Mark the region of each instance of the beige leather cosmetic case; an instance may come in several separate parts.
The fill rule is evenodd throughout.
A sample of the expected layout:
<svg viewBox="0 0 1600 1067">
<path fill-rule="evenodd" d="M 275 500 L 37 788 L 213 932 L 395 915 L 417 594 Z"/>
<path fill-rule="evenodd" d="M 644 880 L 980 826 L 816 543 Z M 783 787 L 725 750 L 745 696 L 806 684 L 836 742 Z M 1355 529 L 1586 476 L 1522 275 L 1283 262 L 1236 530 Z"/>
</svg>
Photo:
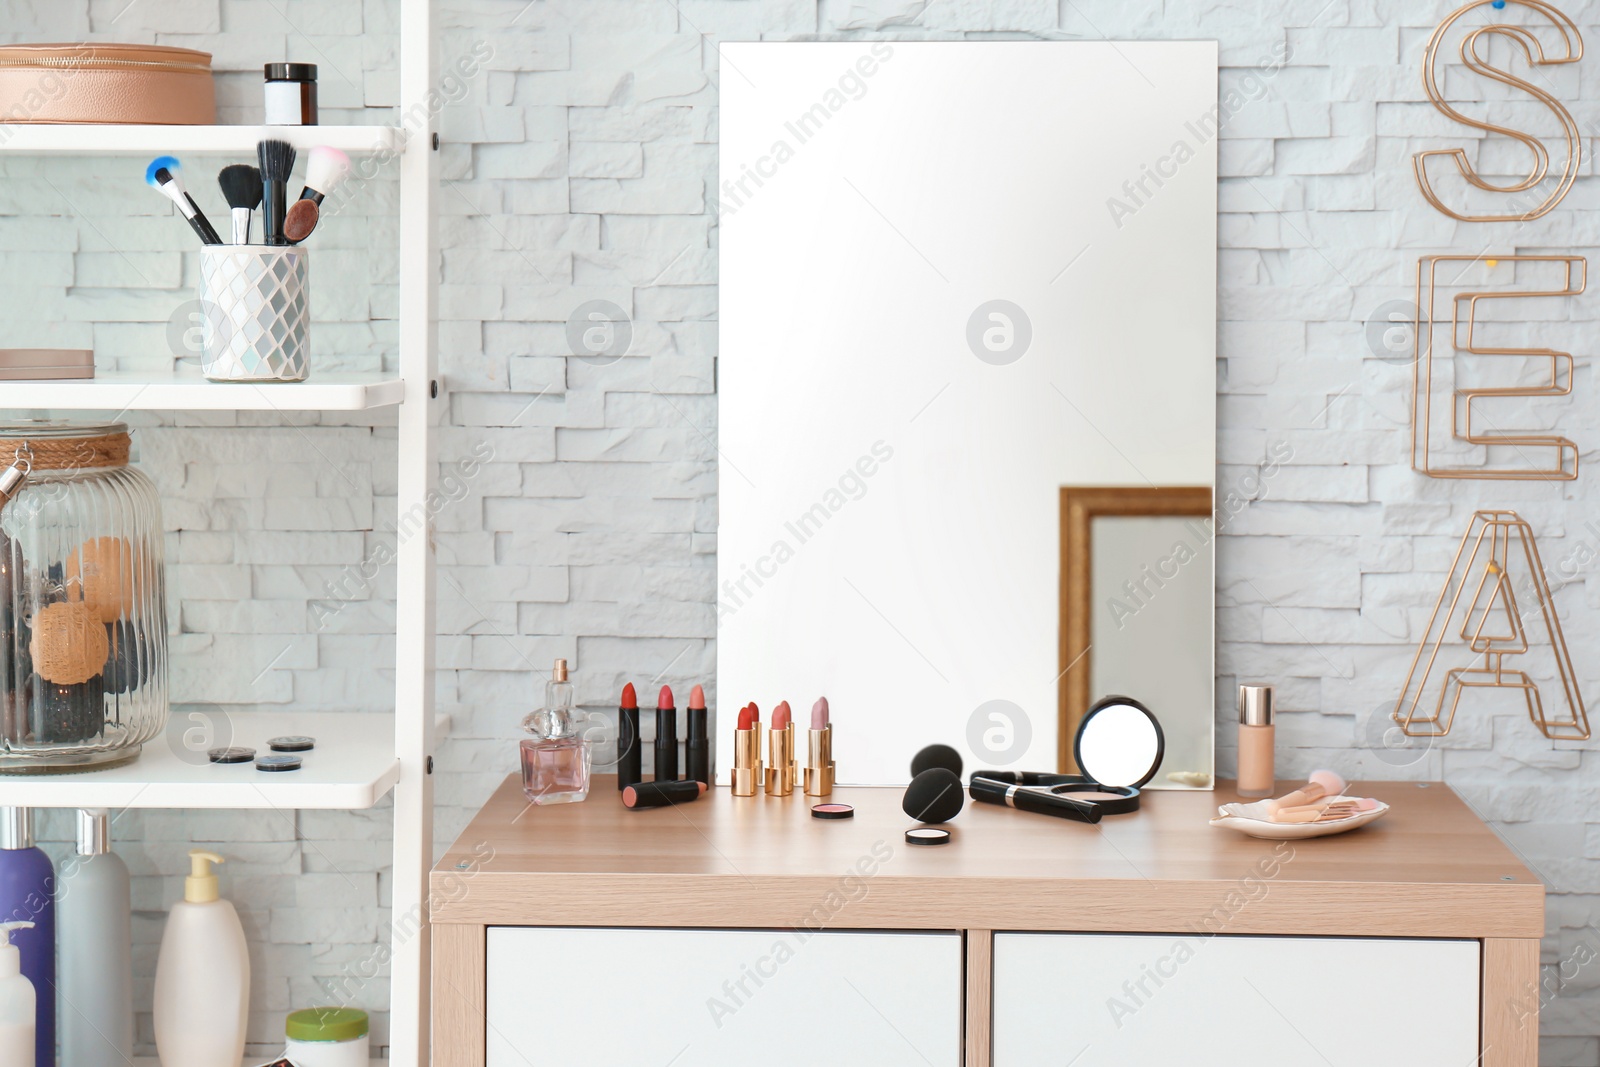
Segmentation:
<svg viewBox="0 0 1600 1067">
<path fill-rule="evenodd" d="M 210 53 L 155 45 L 83 43 L 79 44 L 33 44 L 0 46 L 0 123 L 214 124 L 215 100 Z"/>
</svg>

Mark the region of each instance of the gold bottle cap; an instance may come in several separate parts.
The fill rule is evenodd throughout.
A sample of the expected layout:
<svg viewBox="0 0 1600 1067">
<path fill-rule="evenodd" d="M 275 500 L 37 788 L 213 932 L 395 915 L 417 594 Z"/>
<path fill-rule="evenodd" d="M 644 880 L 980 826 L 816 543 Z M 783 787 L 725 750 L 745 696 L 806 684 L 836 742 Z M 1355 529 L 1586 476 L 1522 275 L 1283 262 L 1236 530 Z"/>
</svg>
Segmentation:
<svg viewBox="0 0 1600 1067">
<path fill-rule="evenodd" d="M 563 658 L 559 658 L 555 660 L 553 672 L 553 680 L 557 682 L 564 682 L 568 681 L 568 668 L 567 661 Z"/>
<path fill-rule="evenodd" d="M 1274 705 L 1274 687 L 1270 685 L 1240 685 L 1238 693 L 1238 707 L 1239 721 L 1242 725 L 1257 726 L 1272 726 L 1275 718 Z"/>
</svg>

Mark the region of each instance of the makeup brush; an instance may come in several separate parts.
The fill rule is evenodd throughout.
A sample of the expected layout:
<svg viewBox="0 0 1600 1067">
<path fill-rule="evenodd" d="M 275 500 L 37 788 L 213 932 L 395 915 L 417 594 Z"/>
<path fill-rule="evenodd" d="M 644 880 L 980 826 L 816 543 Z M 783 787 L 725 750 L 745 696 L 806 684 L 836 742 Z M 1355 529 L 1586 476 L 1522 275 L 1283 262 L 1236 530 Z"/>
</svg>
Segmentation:
<svg viewBox="0 0 1600 1067">
<path fill-rule="evenodd" d="M 320 210 L 316 201 L 305 199 L 296 201 L 289 206 L 284 222 L 283 233 L 289 244 L 298 244 L 312 233 L 320 219 Z"/>
<path fill-rule="evenodd" d="M 268 245 L 283 245 L 288 243 L 283 233 L 286 211 L 287 187 L 296 158 L 296 151 L 290 142 L 276 139 L 267 139 L 258 143 L 257 150 L 263 189 L 264 243 Z"/>
<path fill-rule="evenodd" d="M 232 242 L 235 246 L 248 244 L 252 212 L 261 205 L 263 185 L 259 169 L 248 165 L 230 165 L 221 170 L 218 177 L 219 185 L 229 205 L 232 219 Z"/>
<path fill-rule="evenodd" d="M 151 161 L 147 168 L 145 178 L 146 182 L 166 196 L 176 205 L 204 244 L 215 245 L 223 243 L 208 220 L 185 190 L 179 176 L 181 165 L 179 160 L 172 156 L 161 156 Z"/>
<path fill-rule="evenodd" d="M 316 146 L 309 150 L 306 169 L 306 183 L 300 195 L 299 200 L 309 200 L 320 206 L 325 197 L 336 189 L 349 176 L 351 165 L 348 156 L 340 150 L 324 146 Z"/>
<path fill-rule="evenodd" d="M 1340 795 L 1347 786 L 1346 780 L 1332 770 L 1316 770 L 1309 776 L 1308 784 L 1280 798 L 1266 802 L 1269 813 L 1281 809 L 1308 805 L 1325 797 Z"/>
</svg>

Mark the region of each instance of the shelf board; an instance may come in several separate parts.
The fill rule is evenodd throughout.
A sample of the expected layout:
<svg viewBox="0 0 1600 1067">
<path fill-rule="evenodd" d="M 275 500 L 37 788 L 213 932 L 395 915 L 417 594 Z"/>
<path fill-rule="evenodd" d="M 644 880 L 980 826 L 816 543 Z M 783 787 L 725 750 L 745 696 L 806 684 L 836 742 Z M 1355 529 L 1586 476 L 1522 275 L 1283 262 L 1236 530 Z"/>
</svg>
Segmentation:
<svg viewBox="0 0 1600 1067">
<path fill-rule="evenodd" d="M 395 752 L 395 718 L 389 713 L 271 713 L 249 712 L 229 713 L 209 723 L 178 712 L 172 716 L 165 732 L 147 744 L 135 761 L 104 770 L 54 775 L 0 775 L 0 806 L 53 807 L 268 809 L 368 809 L 391 790 L 401 771 Z M 204 758 L 207 748 L 242 744 L 268 755 L 267 739 L 287 735 L 304 735 L 316 738 L 316 749 L 302 754 L 305 766 L 293 772 L 259 772 L 252 764 L 212 765 Z"/>
<path fill-rule="evenodd" d="M 0 381 L 0 408 L 18 408 L 96 411 L 171 410 L 350 411 L 398 405 L 404 396 L 403 380 L 379 373 L 324 374 L 302 383 L 217 383 L 204 380 L 197 368 L 185 367 L 168 372 L 100 372 L 95 379 L 43 381 Z"/>
<path fill-rule="evenodd" d="M 134 1067 L 162 1067 L 159 1059 L 155 1057 L 135 1057 L 132 1062 Z M 262 1064 L 271 1062 L 272 1057 L 264 1057 L 245 1057 L 242 1067 L 258 1067 Z M 371 1067 L 392 1067 L 390 1061 L 382 1059 L 371 1059 L 370 1063 Z"/>
<path fill-rule="evenodd" d="M 404 129 L 386 126 L 290 126 L 67 124 L 15 124 L 0 129 L 0 153 L 27 154 L 144 155 L 229 154 L 254 156 L 257 142 L 269 138 L 288 140 L 300 151 L 320 144 L 358 155 L 395 152 L 404 148 Z"/>
</svg>

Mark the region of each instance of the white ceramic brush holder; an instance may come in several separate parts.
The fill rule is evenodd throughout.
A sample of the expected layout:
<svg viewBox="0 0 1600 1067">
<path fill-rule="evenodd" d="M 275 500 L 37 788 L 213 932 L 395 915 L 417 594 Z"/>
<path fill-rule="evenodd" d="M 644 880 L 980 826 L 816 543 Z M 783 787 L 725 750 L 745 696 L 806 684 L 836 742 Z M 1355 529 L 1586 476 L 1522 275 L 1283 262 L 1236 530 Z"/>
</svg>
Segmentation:
<svg viewBox="0 0 1600 1067">
<path fill-rule="evenodd" d="M 309 321 L 308 252 L 299 246 L 210 245 L 202 247 L 199 295 L 204 310 L 202 370 L 207 379 L 224 382 L 299 382 L 309 376 Z"/>
</svg>

